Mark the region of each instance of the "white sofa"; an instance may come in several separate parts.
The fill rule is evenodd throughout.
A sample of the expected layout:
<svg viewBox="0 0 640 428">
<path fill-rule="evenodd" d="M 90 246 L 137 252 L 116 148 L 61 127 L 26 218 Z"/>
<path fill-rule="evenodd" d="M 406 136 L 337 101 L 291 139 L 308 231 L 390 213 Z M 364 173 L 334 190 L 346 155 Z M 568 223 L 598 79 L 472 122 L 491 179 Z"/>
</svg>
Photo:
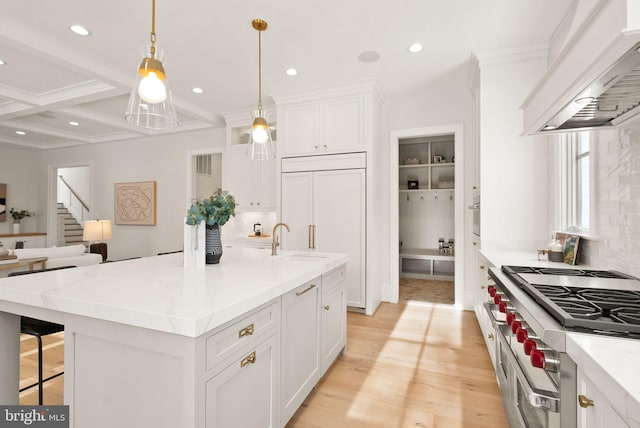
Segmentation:
<svg viewBox="0 0 640 428">
<path fill-rule="evenodd" d="M 80 244 L 67 246 L 43 248 L 29 248 L 10 250 L 10 254 L 16 255 L 19 260 L 24 259 L 28 259 L 42 257 L 47 257 L 46 268 L 53 268 L 67 266 L 84 266 L 102 263 L 102 256 L 99 254 L 87 253 L 85 245 Z M 0 270 L 0 277 L 7 276 L 10 272 L 27 270 L 26 266 L 19 268 Z M 38 264 L 35 268 L 39 268 Z"/>
</svg>

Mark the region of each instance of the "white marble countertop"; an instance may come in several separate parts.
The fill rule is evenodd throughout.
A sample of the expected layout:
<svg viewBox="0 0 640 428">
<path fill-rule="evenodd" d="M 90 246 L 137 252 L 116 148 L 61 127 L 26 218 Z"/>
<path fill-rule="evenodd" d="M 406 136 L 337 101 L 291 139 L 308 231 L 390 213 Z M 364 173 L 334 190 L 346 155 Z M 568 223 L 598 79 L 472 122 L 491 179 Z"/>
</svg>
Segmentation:
<svg viewBox="0 0 640 428">
<path fill-rule="evenodd" d="M 640 354 L 640 340 L 618 338 L 607 336 L 567 332 L 566 352 L 604 394 L 624 419 L 628 422 L 640 427 L 640 365 L 638 361 Z M 538 261 L 536 251 L 481 250 L 481 254 L 494 266 L 510 265 L 563 268 L 594 269 L 605 269 L 598 266 L 579 265 L 573 266 L 560 262 Z"/>
<path fill-rule="evenodd" d="M 233 247 L 225 249 L 220 264 L 189 268 L 183 267 L 183 255 L 179 253 L 21 276 L 0 279 L 0 310 L 11 311 L 11 305 L 20 304 L 59 312 L 84 316 L 193 337 L 203 334 L 246 312 L 279 296 L 302 284 L 347 262 L 349 255 L 282 251 L 280 255 L 272 257 L 269 252 L 259 249 Z"/>
</svg>

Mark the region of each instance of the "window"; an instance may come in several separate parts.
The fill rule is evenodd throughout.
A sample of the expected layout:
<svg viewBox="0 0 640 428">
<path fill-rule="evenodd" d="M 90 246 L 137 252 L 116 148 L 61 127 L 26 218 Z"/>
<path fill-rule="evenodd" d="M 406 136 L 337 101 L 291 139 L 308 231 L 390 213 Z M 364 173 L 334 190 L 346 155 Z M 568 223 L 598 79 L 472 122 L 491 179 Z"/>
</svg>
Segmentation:
<svg viewBox="0 0 640 428">
<path fill-rule="evenodd" d="M 595 197 L 594 174 L 594 157 L 592 153 L 592 145 L 593 135 L 589 132 L 579 132 L 561 135 L 561 183 L 562 189 L 561 194 L 562 228 L 571 231 L 586 234 L 593 234 L 595 221 L 593 208 Z"/>
</svg>

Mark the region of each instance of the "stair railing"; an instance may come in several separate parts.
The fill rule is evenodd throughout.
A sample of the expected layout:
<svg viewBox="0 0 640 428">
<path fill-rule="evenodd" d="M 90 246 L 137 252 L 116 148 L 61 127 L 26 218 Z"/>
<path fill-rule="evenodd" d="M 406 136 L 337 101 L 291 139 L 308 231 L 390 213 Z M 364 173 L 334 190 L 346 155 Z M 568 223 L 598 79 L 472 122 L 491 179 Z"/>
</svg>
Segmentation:
<svg viewBox="0 0 640 428">
<path fill-rule="evenodd" d="M 62 203 L 76 220 L 77 220 L 80 225 L 83 225 L 85 219 L 89 219 L 90 210 L 87 205 L 70 186 L 61 175 L 58 175 L 57 186 L 57 202 Z"/>
</svg>

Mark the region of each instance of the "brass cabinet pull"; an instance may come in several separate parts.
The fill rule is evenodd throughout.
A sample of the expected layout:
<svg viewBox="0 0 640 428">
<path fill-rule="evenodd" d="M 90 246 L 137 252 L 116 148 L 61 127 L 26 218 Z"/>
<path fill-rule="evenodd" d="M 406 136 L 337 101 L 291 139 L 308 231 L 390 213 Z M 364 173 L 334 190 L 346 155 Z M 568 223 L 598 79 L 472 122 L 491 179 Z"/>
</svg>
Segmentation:
<svg viewBox="0 0 640 428">
<path fill-rule="evenodd" d="M 330 307 L 331 306 L 328 305 L 324 306 L 324 309 L 327 311 L 331 310 L 330 309 Z"/>
<path fill-rule="evenodd" d="M 580 407 L 585 408 L 592 406 L 594 406 L 594 401 L 581 394 L 579 395 L 578 396 L 578 402 L 580 406 Z"/>
<path fill-rule="evenodd" d="M 481 289 L 485 289 L 485 285 L 481 285 L 480 287 Z"/>
<path fill-rule="evenodd" d="M 483 270 L 485 269 L 485 266 L 484 265 L 480 265 L 480 269 Z"/>
<path fill-rule="evenodd" d="M 242 369 L 243 368 L 250 364 L 254 364 L 256 361 L 256 351 L 251 352 L 248 356 L 241 360 L 240 364 Z"/>
<path fill-rule="evenodd" d="M 248 326 L 244 328 L 239 331 L 239 336 L 240 338 L 248 335 L 253 335 L 254 333 L 254 325 L 253 323 Z"/>
<path fill-rule="evenodd" d="M 478 244 L 475 242 L 472 243 L 474 247 L 475 246 Z"/>
<path fill-rule="evenodd" d="M 488 339 L 492 340 L 494 339 L 494 335 L 491 333 L 488 334 Z"/>
<path fill-rule="evenodd" d="M 316 287 L 316 285 L 315 284 L 311 284 L 309 287 L 302 291 L 298 292 L 296 292 L 296 296 L 301 296 L 306 293 L 312 289 Z"/>
<path fill-rule="evenodd" d="M 315 246 L 316 225 L 312 225 L 312 249 L 313 249 L 317 248 Z"/>
<path fill-rule="evenodd" d="M 312 225 L 309 225 L 308 230 L 308 248 L 311 249 L 313 248 L 312 243 Z"/>
</svg>

